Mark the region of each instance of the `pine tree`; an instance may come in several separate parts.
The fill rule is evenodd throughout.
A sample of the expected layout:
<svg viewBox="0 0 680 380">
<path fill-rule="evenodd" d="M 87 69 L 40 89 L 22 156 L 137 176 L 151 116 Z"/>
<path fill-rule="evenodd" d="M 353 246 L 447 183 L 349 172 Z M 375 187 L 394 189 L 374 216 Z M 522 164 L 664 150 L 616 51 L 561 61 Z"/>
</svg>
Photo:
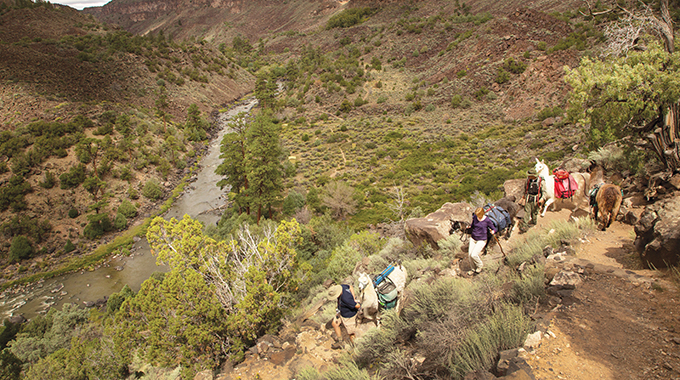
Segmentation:
<svg viewBox="0 0 680 380">
<path fill-rule="evenodd" d="M 250 186 L 248 192 L 252 204 L 258 206 L 257 218 L 258 224 L 261 217 L 263 207 L 268 207 L 271 219 L 271 207 L 280 199 L 283 187 L 282 182 L 283 169 L 280 159 L 282 152 L 279 139 L 279 128 L 268 115 L 258 115 L 248 130 L 247 136 L 248 146 L 246 157 L 247 178 Z"/>
<path fill-rule="evenodd" d="M 226 177 L 216 184 L 222 189 L 227 186 L 230 187 L 229 191 L 234 194 L 234 200 L 240 213 L 245 212 L 250 214 L 250 207 L 247 194 L 248 190 L 248 179 L 246 173 L 247 133 L 248 126 L 245 112 L 241 112 L 227 125 L 232 132 L 225 135 L 222 140 L 220 149 L 221 153 L 220 157 L 224 160 L 216 169 L 216 174 Z"/>
</svg>

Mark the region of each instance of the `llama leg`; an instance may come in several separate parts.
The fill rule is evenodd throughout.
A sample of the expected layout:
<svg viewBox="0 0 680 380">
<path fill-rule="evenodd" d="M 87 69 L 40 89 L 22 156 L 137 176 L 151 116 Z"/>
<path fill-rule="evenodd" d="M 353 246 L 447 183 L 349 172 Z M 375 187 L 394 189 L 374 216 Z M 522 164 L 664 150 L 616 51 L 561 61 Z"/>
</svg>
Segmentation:
<svg viewBox="0 0 680 380">
<path fill-rule="evenodd" d="M 541 217 L 544 217 L 547 210 L 549 206 L 553 204 L 554 203 L 554 199 L 553 198 L 549 198 L 546 202 L 542 214 L 541 212 Z"/>
</svg>

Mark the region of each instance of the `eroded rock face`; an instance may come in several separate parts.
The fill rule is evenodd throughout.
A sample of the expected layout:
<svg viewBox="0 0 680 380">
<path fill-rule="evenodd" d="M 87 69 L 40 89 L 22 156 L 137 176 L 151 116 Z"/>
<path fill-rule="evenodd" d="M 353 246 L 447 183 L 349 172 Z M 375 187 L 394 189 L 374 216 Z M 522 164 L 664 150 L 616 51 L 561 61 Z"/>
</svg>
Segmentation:
<svg viewBox="0 0 680 380">
<path fill-rule="evenodd" d="M 474 207 L 466 202 L 451 203 L 447 202 L 438 210 L 422 218 L 416 218 L 407 220 L 404 227 L 406 236 L 415 246 L 419 246 L 424 243 L 428 244 L 434 249 L 440 249 L 436 242 L 449 236 L 453 224 L 457 222 L 468 224 L 471 222 L 471 215 Z"/>
<path fill-rule="evenodd" d="M 647 206 L 641 215 L 639 220 L 635 226 L 636 239 L 635 244 L 641 258 L 648 266 L 652 266 L 657 268 L 677 265 L 680 261 L 680 197 L 674 196 L 661 201 L 658 201 L 652 205 Z"/>
</svg>

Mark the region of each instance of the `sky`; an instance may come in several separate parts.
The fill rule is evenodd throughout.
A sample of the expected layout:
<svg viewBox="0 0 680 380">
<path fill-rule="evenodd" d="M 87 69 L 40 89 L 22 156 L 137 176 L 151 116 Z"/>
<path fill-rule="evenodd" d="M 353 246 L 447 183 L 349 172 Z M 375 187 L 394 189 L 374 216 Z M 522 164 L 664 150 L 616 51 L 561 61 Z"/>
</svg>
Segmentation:
<svg viewBox="0 0 680 380">
<path fill-rule="evenodd" d="M 109 2 L 109 0 L 57 0 L 55 1 L 50 1 L 51 3 L 56 4 L 60 4 L 69 6 L 78 10 L 82 10 L 83 8 L 88 7 L 101 6 Z"/>
</svg>

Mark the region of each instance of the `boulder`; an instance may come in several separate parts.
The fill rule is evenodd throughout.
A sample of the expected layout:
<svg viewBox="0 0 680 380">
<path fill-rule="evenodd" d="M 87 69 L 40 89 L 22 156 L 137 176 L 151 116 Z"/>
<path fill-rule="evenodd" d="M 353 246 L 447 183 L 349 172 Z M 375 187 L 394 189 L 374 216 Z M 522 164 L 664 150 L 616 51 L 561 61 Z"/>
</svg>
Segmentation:
<svg viewBox="0 0 680 380">
<path fill-rule="evenodd" d="M 20 315 L 16 315 L 9 318 L 9 322 L 13 323 L 14 324 L 22 324 L 28 321 L 27 320 L 22 314 L 18 314 Z"/>
<path fill-rule="evenodd" d="M 557 287 L 561 289 L 573 289 L 582 282 L 581 276 L 577 273 L 570 271 L 562 270 L 556 275 L 555 275 L 550 283 L 550 287 L 551 286 Z"/>
<path fill-rule="evenodd" d="M 428 244 L 435 250 L 439 249 L 437 242 L 450 236 L 451 227 L 455 222 L 464 223 L 468 226 L 471 222 L 471 215 L 474 207 L 466 202 L 451 203 L 447 202 L 438 210 L 422 218 L 416 218 L 407 220 L 404 226 L 405 234 L 414 246 L 419 246 L 424 243 Z"/>
<path fill-rule="evenodd" d="M 277 366 L 282 366 L 292 359 L 296 353 L 296 346 L 290 346 L 283 350 L 272 353 L 269 357 L 270 362 Z"/>
<path fill-rule="evenodd" d="M 680 261 L 680 197 L 672 197 L 657 202 L 651 205 L 646 206 L 634 228 L 636 235 L 635 245 L 642 260 L 646 265 L 657 268 L 677 265 Z"/>
<path fill-rule="evenodd" d="M 531 349 L 536 348 L 540 346 L 542 336 L 542 332 L 541 331 L 537 331 L 533 333 L 528 335 L 523 345 L 526 348 Z"/>
<path fill-rule="evenodd" d="M 525 189 L 526 179 L 513 179 L 509 180 L 506 180 L 503 185 L 504 193 L 505 197 L 514 196 L 518 201 L 523 198 Z"/>
<path fill-rule="evenodd" d="M 584 172 L 591 165 L 591 161 L 587 159 L 582 159 L 574 157 L 563 162 L 560 166 L 564 169 L 570 173 Z"/>
<path fill-rule="evenodd" d="M 496 374 L 500 376 L 504 376 L 508 374 L 508 370 L 511 360 L 518 356 L 518 349 L 516 348 L 514 349 L 506 350 L 499 352 L 499 359 L 496 366 Z"/>
</svg>

